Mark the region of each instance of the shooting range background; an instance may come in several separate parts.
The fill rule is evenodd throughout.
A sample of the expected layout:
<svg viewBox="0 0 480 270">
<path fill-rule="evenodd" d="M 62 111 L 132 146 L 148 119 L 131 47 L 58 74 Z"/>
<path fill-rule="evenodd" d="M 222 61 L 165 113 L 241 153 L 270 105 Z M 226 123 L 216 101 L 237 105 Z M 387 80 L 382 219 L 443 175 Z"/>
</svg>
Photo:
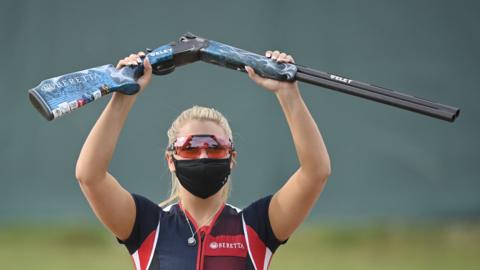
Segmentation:
<svg viewBox="0 0 480 270">
<path fill-rule="evenodd" d="M 104 98 L 53 122 L 48 122 L 36 112 L 27 97 L 27 90 L 47 78 L 108 63 L 114 64 L 121 58 L 146 47 L 154 48 L 176 39 L 183 33 L 189 31 L 207 38 L 259 53 L 269 49 L 283 50 L 293 55 L 297 63 L 461 108 L 460 118 L 453 124 L 310 85 L 300 84 L 302 94 L 324 137 L 331 157 L 333 171 L 326 189 L 309 217 L 309 221 L 327 221 L 387 219 L 425 219 L 476 218 L 480 215 L 479 176 L 480 132 L 479 117 L 480 113 L 478 84 L 480 52 L 480 5 L 474 1 L 408 1 L 394 2 L 372 1 L 299 1 L 239 1 L 222 4 L 210 1 L 199 3 L 176 1 L 103 2 L 91 1 L 2 1 L 0 11 L 1 58 L 0 155 L 0 223 L 14 223 L 20 220 L 46 221 L 68 219 L 95 219 L 80 191 L 74 176 L 75 163 L 84 140 L 109 98 Z M 230 202 L 241 207 L 262 196 L 276 191 L 296 169 L 298 164 L 290 133 L 280 107 L 274 95 L 256 86 L 245 74 L 203 63 L 197 63 L 178 69 L 168 76 L 154 77 L 149 87 L 138 99 L 123 130 L 110 170 L 129 191 L 143 194 L 155 201 L 166 198 L 171 180 L 162 154 L 167 141 L 166 132 L 172 121 L 179 113 L 195 104 L 214 107 L 224 113 L 230 122 L 239 154 L 238 165 L 233 174 L 233 190 Z"/>
<path fill-rule="evenodd" d="M 132 269 L 126 252 L 94 217 L 75 180 L 75 163 L 84 140 L 110 98 L 106 97 L 50 123 L 38 114 L 28 100 L 27 90 L 48 78 L 117 61 L 133 52 L 166 44 L 187 31 L 257 53 L 276 48 L 291 53 L 299 64 L 461 108 L 461 115 L 454 124 L 314 86 L 300 84 L 303 97 L 322 132 L 330 154 L 333 171 L 326 189 L 304 224 L 275 256 L 271 269 L 477 269 L 479 264 L 480 238 L 480 123 L 480 92 L 478 87 L 480 51 L 480 4 L 476 1 L 352 1 L 75 1 L 0 1 L 0 94 L 0 269 Z M 203 63 L 194 63 L 166 76 L 153 78 L 150 86 L 138 99 L 123 130 L 110 170 L 129 191 L 142 194 L 157 202 L 167 198 L 171 178 L 162 155 L 167 142 L 166 131 L 179 113 L 195 104 L 216 107 L 229 118 L 239 156 L 237 168 L 233 171 L 233 189 L 230 203 L 240 207 L 277 190 L 299 166 L 287 124 L 275 96 L 255 85 L 245 74 Z"/>
</svg>

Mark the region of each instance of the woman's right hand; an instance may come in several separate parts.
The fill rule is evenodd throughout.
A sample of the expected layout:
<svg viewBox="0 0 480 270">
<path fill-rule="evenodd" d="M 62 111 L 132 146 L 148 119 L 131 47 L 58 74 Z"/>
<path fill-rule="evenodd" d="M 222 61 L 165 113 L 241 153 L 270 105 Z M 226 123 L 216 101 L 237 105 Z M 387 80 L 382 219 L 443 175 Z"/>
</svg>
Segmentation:
<svg viewBox="0 0 480 270">
<path fill-rule="evenodd" d="M 146 57 L 144 52 L 141 51 L 136 54 L 131 54 L 127 57 L 124 58 L 117 63 L 116 68 L 119 69 L 125 66 L 131 65 L 136 66 L 140 63 L 142 62 L 141 57 L 145 57 L 143 62 L 144 68 L 144 73 L 141 77 L 137 79 L 137 82 L 140 86 L 140 90 L 137 94 L 144 90 L 145 88 L 149 83 L 151 79 L 152 75 L 152 69 L 151 65 L 148 60 L 148 57 Z"/>
</svg>

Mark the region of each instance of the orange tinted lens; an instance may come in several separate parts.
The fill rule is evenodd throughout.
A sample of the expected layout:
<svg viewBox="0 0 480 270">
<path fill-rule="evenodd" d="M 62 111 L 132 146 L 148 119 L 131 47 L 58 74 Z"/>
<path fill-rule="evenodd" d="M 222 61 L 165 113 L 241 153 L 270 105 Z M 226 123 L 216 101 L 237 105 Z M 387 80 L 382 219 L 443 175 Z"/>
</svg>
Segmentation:
<svg viewBox="0 0 480 270">
<path fill-rule="evenodd" d="M 207 148 L 207 156 L 210 158 L 225 158 L 228 152 L 228 149 L 223 147 L 218 147 L 220 148 Z"/>
<path fill-rule="evenodd" d="M 198 158 L 201 154 L 201 149 L 199 148 L 179 148 L 176 150 L 176 154 L 184 158 L 188 158 L 191 159 Z"/>
<path fill-rule="evenodd" d="M 200 158 L 200 157 L 202 153 L 202 148 L 177 148 L 176 150 L 176 154 L 184 158 L 194 159 L 196 158 Z M 206 148 L 207 157 L 210 158 L 225 158 L 228 153 L 228 148 L 225 148 L 222 147 L 218 148 Z"/>
</svg>

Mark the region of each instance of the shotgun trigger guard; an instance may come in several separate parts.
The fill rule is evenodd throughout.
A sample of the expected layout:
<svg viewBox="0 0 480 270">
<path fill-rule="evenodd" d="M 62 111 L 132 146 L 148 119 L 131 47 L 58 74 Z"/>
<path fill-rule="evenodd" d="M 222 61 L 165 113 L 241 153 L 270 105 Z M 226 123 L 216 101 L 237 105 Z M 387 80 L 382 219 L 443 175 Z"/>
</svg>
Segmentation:
<svg viewBox="0 0 480 270">
<path fill-rule="evenodd" d="M 152 66 L 152 73 L 156 75 L 165 75 L 170 73 L 174 71 L 175 67 L 173 60 L 167 60 L 169 61 L 164 62 L 160 65 Z"/>
</svg>

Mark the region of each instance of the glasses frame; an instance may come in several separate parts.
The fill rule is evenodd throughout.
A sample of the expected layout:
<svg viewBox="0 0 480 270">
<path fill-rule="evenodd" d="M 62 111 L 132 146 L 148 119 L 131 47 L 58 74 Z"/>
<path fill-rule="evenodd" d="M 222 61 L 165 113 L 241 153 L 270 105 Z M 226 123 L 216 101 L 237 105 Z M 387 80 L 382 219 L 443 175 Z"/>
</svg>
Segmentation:
<svg viewBox="0 0 480 270">
<path fill-rule="evenodd" d="M 173 153 L 178 155 L 177 150 L 177 149 L 182 148 L 186 148 L 190 142 L 191 142 L 194 137 L 207 137 L 213 139 L 220 146 L 227 148 L 227 153 L 228 153 L 230 157 L 235 150 L 232 140 L 228 137 L 228 141 L 224 139 L 211 134 L 191 134 L 193 135 L 184 136 L 176 138 L 175 141 L 168 146 L 167 150 L 173 152 Z M 203 149 L 207 149 L 210 147 L 206 146 L 199 146 L 201 147 L 195 147 L 195 148 Z M 180 145 L 177 145 L 179 141 L 180 140 L 184 142 Z M 208 151 L 207 153 L 207 158 L 208 156 Z"/>
</svg>

